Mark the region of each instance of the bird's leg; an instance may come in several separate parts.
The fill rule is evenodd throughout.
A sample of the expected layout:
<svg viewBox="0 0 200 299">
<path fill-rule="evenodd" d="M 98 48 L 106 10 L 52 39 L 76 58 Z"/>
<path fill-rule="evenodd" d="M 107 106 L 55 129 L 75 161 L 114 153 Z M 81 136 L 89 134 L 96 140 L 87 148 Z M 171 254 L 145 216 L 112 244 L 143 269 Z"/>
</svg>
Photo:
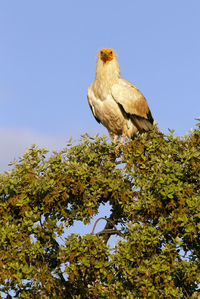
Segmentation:
<svg viewBox="0 0 200 299">
<path fill-rule="evenodd" d="M 110 136 L 113 143 L 116 144 L 118 137 L 119 136 L 113 133 L 110 133 Z M 120 143 L 115 147 L 116 151 L 117 152 L 122 144 L 124 143 L 125 136 L 122 136 L 120 140 Z"/>
<path fill-rule="evenodd" d="M 120 143 L 116 146 L 116 150 L 119 150 L 120 146 L 124 143 L 125 136 L 122 136 L 120 140 Z"/>
</svg>

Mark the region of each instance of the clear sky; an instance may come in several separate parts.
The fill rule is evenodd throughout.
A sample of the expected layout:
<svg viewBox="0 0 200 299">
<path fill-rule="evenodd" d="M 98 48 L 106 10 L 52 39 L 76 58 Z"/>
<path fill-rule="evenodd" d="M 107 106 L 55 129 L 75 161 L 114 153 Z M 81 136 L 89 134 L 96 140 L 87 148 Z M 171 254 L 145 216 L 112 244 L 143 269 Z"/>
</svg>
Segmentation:
<svg viewBox="0 0 200 299">
<path fill-rule="evenodd" d="M 164 1 L 156 0 L 112 0 L 104 1 L 86 0 L 82 1 L 52 0 L 16 1 L 1 1 L 0 6 L 0 102 L 1 106 L 0 129 L 0 171 L 6 170 L 9 162 L 19 157 L 32 143 L 52 149 L 62 149 L 71 135 L 74 140 L 78 140 L 81 134 L 87 132 L 91 135 L 108 132 L 96 122 L 88 106 L 86 94 L 87 88 L 94 79 L 96 59 L 96 52 L 103 47 L 113 47 L 117 52 L 122 76 L 137 86 L 145 96 L 161 131 L 167 134 L 168 128 L 175 129 L 176 135 L 184 135 L 191 127 L 195 127 L 195 120 L 200 114 L 200 0 L 168 0 Z"/>
</svg>

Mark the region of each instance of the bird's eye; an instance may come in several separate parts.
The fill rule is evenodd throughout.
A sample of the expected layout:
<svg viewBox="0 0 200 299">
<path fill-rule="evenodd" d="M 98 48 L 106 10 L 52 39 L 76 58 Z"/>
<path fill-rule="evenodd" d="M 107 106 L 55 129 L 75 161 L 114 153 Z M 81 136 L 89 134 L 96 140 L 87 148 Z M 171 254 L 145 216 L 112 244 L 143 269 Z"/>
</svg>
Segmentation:
<svg viewBox="0 0 200 299">
<path fill-rule="evenodd" d="M 100 51 L 100 54 L 103 55 L 103 51 Z"/>
<path fill-rule="evenodd" d="M 113 51 L 110 51 L 111 56 L 113 53 Z"/>
</svg>

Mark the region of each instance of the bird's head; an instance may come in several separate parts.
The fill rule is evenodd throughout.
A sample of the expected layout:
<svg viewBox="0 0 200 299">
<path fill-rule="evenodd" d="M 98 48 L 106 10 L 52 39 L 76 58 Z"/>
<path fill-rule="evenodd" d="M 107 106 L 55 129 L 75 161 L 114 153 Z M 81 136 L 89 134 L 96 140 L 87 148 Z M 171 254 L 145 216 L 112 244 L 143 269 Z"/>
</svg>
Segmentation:
<svg viewBox="0 0 200 299">
<path fill-rule="evenodd" d="M 100 50 L 100 56 L 99 56 L 102 61 L 107 64 L 111 61 L 113 60 L 114 56 L 114 50 L 109 48 L 104 48 Z"/>
</svg>

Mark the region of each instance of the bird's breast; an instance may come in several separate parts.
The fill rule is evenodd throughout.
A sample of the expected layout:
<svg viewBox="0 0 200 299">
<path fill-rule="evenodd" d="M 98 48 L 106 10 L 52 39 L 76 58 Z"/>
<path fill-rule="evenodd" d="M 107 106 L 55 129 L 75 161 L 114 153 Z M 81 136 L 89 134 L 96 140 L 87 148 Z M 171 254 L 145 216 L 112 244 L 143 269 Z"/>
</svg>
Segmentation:
<svg viewBox="0 0 200 299">
<path fill-rule="evenodd" d="M 95 114 L 97 117 L 101 122 L 108 130 L 113 132 L 117 134 L 121 134 L 124 124 L 125 120 L 117 103 L 113 100 L 111 95 L 106 95 L 108 96 L 104 98 L 104 100 L 97 98 L 96 99 L 94 104 Z"/>
<path fill-rule="evenodd" d="M 100 84 L 102 83 L 98 84 L 97 88 L 95 88 L 95 94 L 96 98 L 100 99 L 101 102 L 103 102 L 107 100 L 109 96 L 110 93 L 111 95 L 111 87 L 110 89 L 107 85 L 106 87 L 105 84 Z"/>
</svg>

